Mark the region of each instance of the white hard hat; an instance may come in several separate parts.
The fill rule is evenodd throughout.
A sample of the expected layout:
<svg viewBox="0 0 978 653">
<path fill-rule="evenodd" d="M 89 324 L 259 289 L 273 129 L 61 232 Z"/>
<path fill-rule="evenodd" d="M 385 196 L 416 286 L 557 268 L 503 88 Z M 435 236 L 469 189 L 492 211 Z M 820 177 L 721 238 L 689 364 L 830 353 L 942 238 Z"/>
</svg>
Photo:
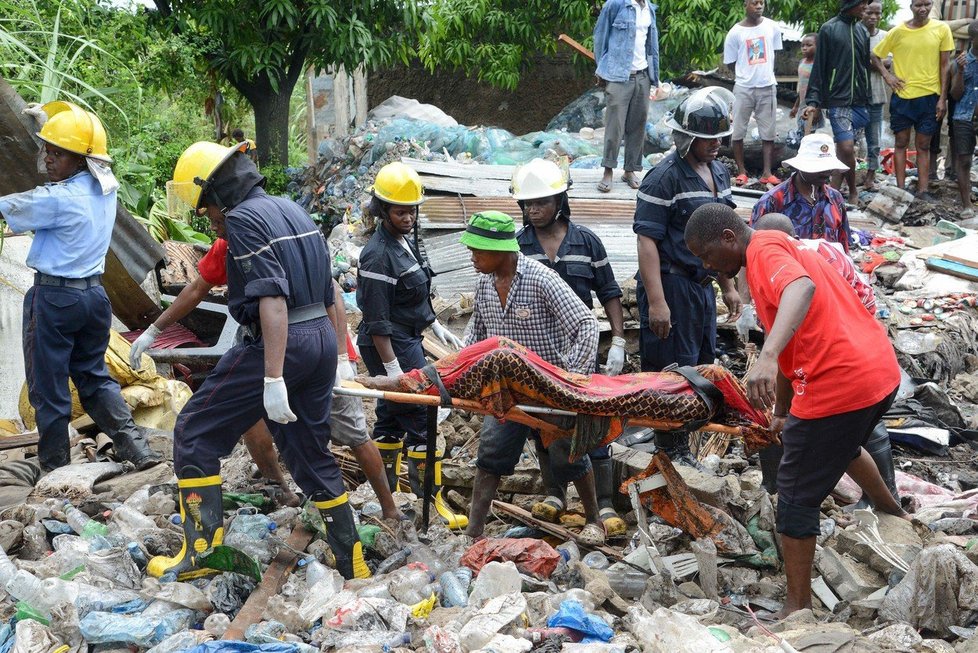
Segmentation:
<svg viewBox="0 0 978 653">
<path fill-rule="evenodd" d="M 571 183 L 568 170 L 562 168 L 552 161 L 540 158 L 536 158 L 523 165 L 517 167 L 513 175 L 510 191 L 515 200 L 526 200 L 549 197 L 563 193 L 570 187 Z"/>
</svg>

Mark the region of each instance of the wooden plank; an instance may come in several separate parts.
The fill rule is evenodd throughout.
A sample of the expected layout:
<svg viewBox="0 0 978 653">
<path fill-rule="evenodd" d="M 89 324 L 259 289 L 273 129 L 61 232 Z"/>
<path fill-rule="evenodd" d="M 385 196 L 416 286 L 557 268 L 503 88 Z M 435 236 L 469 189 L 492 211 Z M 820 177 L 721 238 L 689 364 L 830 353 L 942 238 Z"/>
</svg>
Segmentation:
<svg viewBox="0 0 978 653">
<path fill-rule="evenodd" d="M 563 33 L 558 36 L 557 40 L 566 44 L 580 54 L 594 61 L 595 57 L 593 52 L 568 35 Z"/>
<path fill-rule="evenodd" d="M 36 431 L 35 432 L 17 435 L 5 436 L 0 437 L 0 450 L 8 450 L 16 448 L 32 446 L 37 445 L 39 437 Z"/>
<path fill-rule="evenodd" d="M 978 268 L 978 260 L 971 258 L 967 258 L 963 256 L 959 256 L 946 252 L 941 255 L 941 258 L 964 265 L 971 268 Z"/>
<path fill-rule="evenodd" d="M 623 560 L 623 554 L 617 549 L 604 545 L 595 546 L 586 544 L 578 540 L 578 534 L 560 525 L 543 521 L 536 518 L 528 511 L 515 505 L 503 502 L 499 500 L 493 500 L 492 507 L 500 512 L 507 514 L 527 525 L 564 540 L 573 540 L 582 547 L 599 551 L 615 561 Z"/>
<path fill-rule="evenodd" d="M 244 640 L 246 627 L 263 619 L 265 614 L 268 600 L 273 596 L 279 593 L 289 574 L 295 566 L 298 556 L 290 550 L 283 548 L 277 554 L 265 572 L 260 584 L 251 594 L 223 636 L 224 640 Z M 300 524 L 295 527 L 287 542 L 288 546 L 297 551 L 304 551 L 315 535 Z"/>
</svg>

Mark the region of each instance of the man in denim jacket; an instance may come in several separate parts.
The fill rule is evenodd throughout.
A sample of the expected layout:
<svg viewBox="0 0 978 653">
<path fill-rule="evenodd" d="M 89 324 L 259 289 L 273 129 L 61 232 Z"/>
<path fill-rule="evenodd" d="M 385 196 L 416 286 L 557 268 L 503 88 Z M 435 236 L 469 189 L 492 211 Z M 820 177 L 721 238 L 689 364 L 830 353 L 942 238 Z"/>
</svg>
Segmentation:
<svg viewBox="0 0 978 653">
<path fill-rule="evenodd" d="M 650 90 L 659 80 L 659 62 L 658 33 L 656 25 L 656 6 L 647 0 L 607 0 L 601 11 L 594 33 L 594 47 L 597 84 L 604 88 L 606 105 L 604 150 L 602 164 L 605 173 L 597 189 L 603 193 L 611 190 L 613 171 L 617 164 L 619 148 L 623 137 L 625 141 L 625 155 L 623 181 L 636 190 L 640 182 L 636 173 L 642 171 L 642 158 Z"/>
</svg>

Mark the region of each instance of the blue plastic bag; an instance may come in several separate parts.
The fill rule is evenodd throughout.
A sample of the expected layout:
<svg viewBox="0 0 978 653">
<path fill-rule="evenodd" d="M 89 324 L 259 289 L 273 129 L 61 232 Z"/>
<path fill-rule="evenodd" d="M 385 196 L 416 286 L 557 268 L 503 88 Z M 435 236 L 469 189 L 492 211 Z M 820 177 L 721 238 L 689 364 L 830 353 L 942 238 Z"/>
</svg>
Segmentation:
<svg viewBox="0 0 978 653">
<path fill-rule="evenodd" d="M 300 647 L 295 643 L 282 642 L 255 644 L 237 640 L 217 640 L 203 643 L 187 651 L 186 653 L 298 653 Z"/>
<path fill-rule="evenodd" d="M 614 634 L 612 628 L 602 619 L 594 615 L 586 613 L 583 606 L 580 602 L 572 600 L 566 600 L 561 603 L 559 611 L 547 621 L 547 627 L 566 627 L 581 632 L 586 636 L 580 642 L 587 643 L 609 642 Z"/>
</svg>

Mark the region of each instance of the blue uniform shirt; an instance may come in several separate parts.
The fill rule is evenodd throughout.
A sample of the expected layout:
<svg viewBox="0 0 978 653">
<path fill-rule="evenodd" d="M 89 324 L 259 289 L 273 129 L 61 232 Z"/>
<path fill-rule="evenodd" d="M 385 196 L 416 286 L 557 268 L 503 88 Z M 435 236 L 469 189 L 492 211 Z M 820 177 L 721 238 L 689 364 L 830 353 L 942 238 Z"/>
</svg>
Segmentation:
<svg viewBox="0 0 978 653">
<path fill-rule="evenodd" d="M 717 202 L 726 204 L 732 208 L 736 206 L 731 197 L 729 173 L 724 165 L 717 161 L 710 162 L 716 195 L 710 190 L 700 176 L 674 151 L 668 155 L 645 176 L 638 191 L 633 227 L 634 233 L 651 238 L 656 241 L 660 258 L 661 272 L 685 275 L 697 282 L 703 281 L 708 275 L 699 258 L 693 256 L 687 247 L 684 238 L 685 227 L 693 211 L 703 204 Z M 641 285 L 641 276 L 637 273 L 636 277 Z"/>
<path fill-rule="evenodd" d="M 531 225 L 523 226 L 517 237 L 521 252 L 526 256 L 555 271 L 565 281 L 588 308 L 593 308 L 592 289 L 602 305 L 611 299 L 622 296 L 622 291 L 614 276 L 605 248 L 599 237 L 587 228 L 568 221 L 568 230 L 558 249 L 556 258 L 553 262 L 548 258 L 537 237 L 535 228 Z"/>
<path fill-rule="evenodd" d="M 116 192 L 103 195 L 99 182 L 86 170 L 78 173 L 63 181 L 48 183 L 31 190 L 0 197 L 0 213 L 14 233 L 34 232 L 34 238 L 26 262 L 28 266 L 44 274 L 75 279 L 85 278 L 103 273 L 116 213 Z"/>
<path fill-rule="evenodd" d="M 288 309 L 317 304 L 328 306 L 334 304 L 329 252 L 323 234 L 305 211 L 293 201 L 268 195 L 262 188 L 256 186 L 245 199 L 227 214 L 226 224 L 228 247 L 228 307 L 233 319 L 245 326 L 259 323 L 259 302 L 261 297 L 286 297 Z"/>
</svg>

